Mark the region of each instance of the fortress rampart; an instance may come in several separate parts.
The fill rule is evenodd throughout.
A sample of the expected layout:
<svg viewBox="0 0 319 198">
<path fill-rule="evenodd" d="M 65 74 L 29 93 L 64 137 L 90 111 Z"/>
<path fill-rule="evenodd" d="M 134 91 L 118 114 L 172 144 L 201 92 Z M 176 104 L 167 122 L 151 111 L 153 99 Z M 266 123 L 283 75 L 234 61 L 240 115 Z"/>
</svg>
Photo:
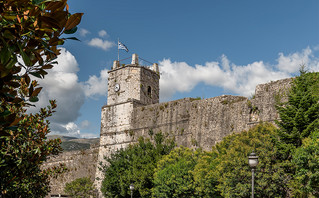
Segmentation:
<svg viewBox="0 0 319 198">
<path fill-rule="evenodd" d="M 154 65 L 155 70 L 140 67 L 135 56 L 135 65 L 130 65 L 122 67 L 115 61 L 113 69 L 110 71 L 108 97 L 109 104 L 102 107 L 101 118 L 101 126 L 100 143 L 99 148 L 88 150 L 81 157 L 81 153 L 64 153 L 53 162 L 49 161 L 48 164 L 63 162 L 72 167 L 80 167 L 76 170 L 65 174 L 63 180 L 52 180 L 52 194 L 64 194 L 61 190 L 66 182 L 69 182 L 79 177 L 88 176 L 95 179 L 95 185 L 99 188 L 102 181 L 95 178 L 103 178 L 102 172 L 98 169 L 97 164 L 104 161 L 104 157 L 120 148 L 124 148 L 128 145 L 137 141 L 139 136 L 148 137 L 152 133 L 162 132 L 175 137 L 177 145 L 181 145 L 193 148 L 201 147 L 205 150 L 209 150 L 226 136 L 232 133 L 240 132 L 248 129 L 262 121 L 267 122 L 272 122 L 279 118 L 275 107 L 277 102 L 285 100 L 287 91 L 290 86 L 291 79 L 285 79 L 256 86 L 255 96 L 251 99 L 241 96 L 237 96 L 225 95 L 207 99 L 200 99 L 188 98 L 162 103 L 157 103 L 158 99 L 159 87 L 155 87 L 159 84 L 158 66 Z M 134 81 L 134 87 L 126 88 L 132 86 L 132 81 Z M 71 156 L 76 156 L 71 160 Z"/>
<path fill-rule="evenodd" d="M 61 163 L 66 164 L 67 171 L 58 177 L 56 178 L 52 178 L 50 181 L 51 192 L 48 197 L 59 197 L 59 195 L 65 195 L 64 191 L 64 187 L 66 183 L 70 182 L 78 178 L 85 177 L 89 177 L 92 181 L 95 179 L 96 169 L 98 163 L 97 159 L 98 155 L 98 148 L 92 148 L 86 150 L 78 151 L 74 151 L 64 152 L 56 157 L 51 157 L 45 164 L 43 168 L 57 166 Z"/>
<path fill-rule="evenodd" d="M 175 137 L 177 144 L 189 147 L 200 147 L 208 151 L 215 143 L 221 141 L 222 138 L 234 132 L 238 132 L 248 129 L 261 121 L 272 122 L 279 118 L 275 106 L 278 101 L 285 98 L 285 92 L 290 86 L 291 79 L 284 79 L 282 80 L 256 86 L 255 96 L 251 99 L 240 96 L 225 95 L 207 99 L 200 100 L 192 98 L 186 98 L 174 101 L 143 106 L 137 100 L 131 100 L 118 106 L 107 105 L 102 108 L 101 138 L 105 138 L 101 142 L 101 147 L 109 148 L 109 151 L 116 150 L 116 148 L 125 147 L 126 145 L 136 141 L 139 136 L 148 137 L 150 132 L 152 133 L 163 132 Z M 116 116 L 115 112 L 123 112 Z M 113 122 L 115 117 L 117 122 Z"/>
</svg>

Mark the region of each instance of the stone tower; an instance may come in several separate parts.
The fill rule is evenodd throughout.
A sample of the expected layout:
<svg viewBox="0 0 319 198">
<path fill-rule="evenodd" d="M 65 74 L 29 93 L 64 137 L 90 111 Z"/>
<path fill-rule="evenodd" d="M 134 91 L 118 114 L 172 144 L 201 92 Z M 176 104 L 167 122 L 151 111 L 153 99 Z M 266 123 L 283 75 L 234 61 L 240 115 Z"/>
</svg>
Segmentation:
<svg viewBox="0 0 319 198">
<path fill-rule="evenodd" d="M 138 64 L 138 55 L 133 53 L 132 58 L 132 63 L 128 65 L 120 66 L 119 61 L 114 61 L 113 67 L 111 71 L 109 71 L 108 86 L 108 92 L 107 105 L 113 105 L 120 104 L 129 100 L 133 99 L 138 101 L 142 104 L 147 105 L 152 104 L 159 103 L 159 73 L 158 66 L 155 62 L 151 68 L 143 67 Z"/>
<path fill-rule="evenodd" d="M 130 129 L 132 128 L 132 112 L 135 107 L 159 103 L 159 78 L 160 78 L 158 65 L 155 62 L 151 67 L 147 67 L 139 65 L 138 56 L 137 54 L 133 54 L 131 64 L 125 65 L 120 65 L 119 61 L 114 61 L 112 69 L 107 73 L 109 74 L 108 81 L 108 90 L 107 105 L 102 107 L 101 118 L 100 141 L 98 161 L 103 163 L 105 156 L 110 154 L 118 149 L 123 148 L 135 141 L 130 133 Z M 97 167 L 96 176 L 97 180 L 94 182 L 99 190 L 100 188 L 103 177 L 102 173 Z"/>
</svg>

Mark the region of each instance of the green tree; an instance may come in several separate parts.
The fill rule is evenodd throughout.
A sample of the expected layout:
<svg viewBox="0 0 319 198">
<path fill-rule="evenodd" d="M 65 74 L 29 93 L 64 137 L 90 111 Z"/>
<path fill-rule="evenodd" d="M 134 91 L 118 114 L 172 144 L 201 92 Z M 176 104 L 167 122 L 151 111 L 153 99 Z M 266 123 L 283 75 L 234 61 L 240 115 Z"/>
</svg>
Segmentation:
<svg viewBox="0 0 319 198">
<path fill-rule="evenodd" d="M 310 135 L 315 129 L 319 127 L 319 91 L 319 80 L 319 73 L 309 73 L 305 71 L 304 66 L 300 70 L 300 75 L 293 80 L 291 89 L 288 95 L 288 101 L 277 105 L 277 109 L 280 117 L 280 120 L 276 123 L 280 129 L 279 131 L 280 141 L 283 145 L 281 147 L 286 153 L 284 158 L 291 158 L 290 151 L 297 147 L 301 146 L 302 140 Z"/>
<path fill-rule="evenodd" d="M 46 159 L 51 155 L 56 155 L 61 151 L 60 144 L 61 140 L 47 140 L 46 136 L 49 132 L 49 123 L 46 119 L 53 113 L 56 106 L 55 101 L 51 101 L 49 108 L 42 108 L 39 113 L 27 115 L 25 109 L 38 100 L 38 95 L 42 89 L 38 84 L 36 80 L 30 81 L 30 75 L 36 78 L 43 78 L 47 74 L 47 70 L 53 67 L 54 60 L 59 54 L 58 45 L 62 45 L 67 38 L 61 38 L 63 33 L 74 33 L 81 19 L 82 14 L 78 13 L 71 15 L 68 10 L 67 0 L 4 0 L 0 2 L 0 146 L 0 195 L 3 197 L 44 197 L 49 190 L 48 182 L 49 177 L 62 171 L 63 167 L 55 167 L 43 170 L 41 166 Z"/>
<path fill-rule="evenodd" d="M 164 157 L 157 163 L 157 167 L 154 174 L 154 187 L 152 191 L 152 196 L 155 197 L 165 198 L 176 197 L 200 197 L 195 194 L 195 188 L 193 176 L 192 172 L 196 164 L 201 152 L 200 150 L 194 151 L 186 147 L 177 147 Z"/>
<path fill-rule="evenodd" d="M 319 171 L 318 173 L 319 167 L 319 131 L 318 129 L 313 132 L 311 136 L 303 140 L 303 144 L 298 148 L 297 148 L 292 157 L 292 162 L 296 168 L 295 175 L 294 173 L 293 192 L 295 197 L 319 197 Z"/>
<path fill-rule="evenodd" d="M 55 101 L 50 101 L 51 106 L 46 108 L 42 108 L 40 113 L 33 114 L 29 115 L 25 114 L 22 120 L 17 125 L 17 130 L 13 131 L 10 131 L 10 136 L 1 137 L 0 156 L 0 192 L 3 197 L 44 197 L 49 191 L 49 177 L 57 173 L 64 171 L 64 166 L 58 166 L 43 170 L 41 166 L 48 157 L 50 155 L 56 155 L 62 151 L 60 145 L 61 141 L 60 139 L 46 140 L 45 136 L 51 131 L 48 129 L 49 122 L 45 119 L 51 116 L 56 106 Z M 22 112 L 26 110 L 20 109 L 18 110 Z"/>
<path fill-rule="evenodd" d="M 203 152 L 194 168 L 193 174 L 195 186 L 195 191 L 196 195 L 199 195 L 199 197 L 211 198 L 212 197 L 217 198 L 221 197 L 220 192 L 217 187 L 218 185 L 218 179 L 216 176 L 216 172 L 212 170 L 216 169 L 218 161 L 216 160 L 217 156 L 218 156 L 216 152 L 207 151 L 209 152 Z"/>
<path fill-rule="evenodd" d="M 94 196 L 96 192 L 93 183 L 93 181 L 89 180 L 91 179 L 87 177 L 84 177 L 76 179 L 74 181 L 67 183 L 66 184 L 64 189 L 65 193 L 66 193 L 73 198 L 89 198 L 90 196 Z"/>
<path fill-rule="evenodd" d="M 24 107 L 32 104 L 28 102 L 35 102 L 38 100 L 37 96 L 41 90 L 41 87 L 36 87 L 31 83 L 29 75 L 39 78 L 43 78 L 47 74 L 47 70 L 53 68 L 54 61 L 59 54 L 60 49 L 56 46 L 62 45 L 66 39 L 77 39 L 73 37 L 67 38 L 61 38 L 62 34 L 71 34 L 75 32 L 77 28 L 76 26 L 81 20 L 82 13 L 78 13 L 71 15 L 68 10 L 67 0 L 4 0 L 0 2 L 0 84 L 0 95 L 1 99 L 0 104 L 0 136 L 9 135 L 10 131 L 16 129 L 16 125 L 22 116 L 19 112 L 11 111 L 11 107 Z"/>
<path fill-rule="evenodd" d="M 319 102 L 319 73 L 310 73 L 305 71 L 305 67 L 303 65 L 300 70 L 300 75 L 293 79 L 291 88 L 288 94 L 288 99 L 287 101 L 277 105 L 277 108 L 280 118 L 276 123 L 279 127 L 278 134 L 278 138 L 275 143 L 275 145 L 278 149 L 278 158 L 282 160 L 281 165 L 285 168 L 285 172 L 289 174 L 291 178 L 296 178 L 296 170 L 298 173 L 301 164 L 292 161 L 292 156 L 295 155 L 296 150 L 301 146 L 304 139 L 309 137 L 310 134 L 319 128 Z M 296 181 L 306 181 L 307 179 L 300 180 L 300 176 Z M 296 182 L 292 180 L 292 186 L 295 186 Z M 302 183 L 306 188 L 310 187 L 304 183 Z M 304 150 L 303 154 L 306 155 L 305 152 L 309 150 Z"/>
<path fill-rule="evenodd" d="M 288 183 L 290 179 L 281 166 L 280 162 L 276 157 L 278 152 L 273 140 L 276 138 L 276 127 L 270 124 L 264 123 L 266 124 L 259 124 L 248 131 L 244 131 L 240 133 L 228 136 L 215 146 L 212 151 L 214 159 L 211 163 L 210 177 L 218 178 L 218 183 L 217 188 L 223 197 L 249 197 L 251 190 L 251 171 L 248 165 L 248 156 L 253 150 L 259 155 L 259 163 L 257 167 L 255 178 L 255 197 L 285 197 L 288 193 Z"/>
<path fill-rule="evenodd" d="M 157 161 L 161 159 L 162 156 L 168 154 L 173 149 L 175 145 L 174 141 L 170 139 L 166 139 L 162 133 L 158 133 L 153 136 L 154 140 L 139 138 L 138 142 L 137 144 L 129 145 L 127 148 L 118 150 L 105 159 L 108 163 L 103 167 L 104 175 L 104 181 L 103 179 L 101 190 L 104 196 L 109 197 L 130 197 L 130 192 L 129 187 L 132 182 L 135 186 L 134 197 L 149 197 L 151 194 L 151 190 L 154 186 L 153 181 L 153 176 Z"/>
</svg>

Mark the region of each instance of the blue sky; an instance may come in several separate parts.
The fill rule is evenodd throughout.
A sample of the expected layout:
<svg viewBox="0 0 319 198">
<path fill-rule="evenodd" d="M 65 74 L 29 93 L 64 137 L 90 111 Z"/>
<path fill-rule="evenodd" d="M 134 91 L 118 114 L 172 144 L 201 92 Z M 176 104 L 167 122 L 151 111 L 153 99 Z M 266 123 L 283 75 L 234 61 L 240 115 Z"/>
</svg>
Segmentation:
<svg viewBox="0 0 319 198">
<path fill-rule="evenodd" d="M 41 84 L 47 89 L 41 93 L 39 106 L 45 105 L 48 99 L 56 99 L 58 103 L 58 109 L 51 121 L 52 134 L 60 134 L 81 137 L 98 137 L 100 130 L 100 119 L 101 107 L 106 104 L 107 86 L 107 72 L 111 67 L 113 61 L 117 59 L 117 41 L 118 37 L 129 49 L 129 53 L 120 51 L 120 59 L 130 57 L 132 53 L 136 53 L 141 57 L 151 62 L 159 63 L 161 72 L 160 93 L 161 102 L 187 97 L 201 97 L 208 98 L 224 94 L 251 96 L 254 91 L 254 87 L 258 84 L 293 76 L 297 74 L 300 64 L 306 64 L 311 71 L 319 71 L 319 1 L 315 0 L 300 1 L 292 0 L 270 0 L 266 1 L 246 0 L 203 0 L 199 1 L 165 0 L 158 1 L 146 0 L 68 0 L 71 13 L 83 12 L 84 14 L 76 36 L 81 42 L 69 41 L 63 46 L 62 53 L 58 60 L 59 64 L 51 72 Z"/>
</svg>

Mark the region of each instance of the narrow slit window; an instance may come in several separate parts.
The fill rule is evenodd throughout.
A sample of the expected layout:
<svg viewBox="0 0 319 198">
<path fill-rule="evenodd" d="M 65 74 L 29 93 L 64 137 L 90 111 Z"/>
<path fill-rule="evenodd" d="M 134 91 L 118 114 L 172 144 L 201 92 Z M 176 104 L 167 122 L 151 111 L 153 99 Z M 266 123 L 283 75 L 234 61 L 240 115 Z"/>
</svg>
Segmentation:
<svg viewBox="0 0 319 198">
<path fill-rule="evenodd" d="M 148 88 L 147 92 L 148 96 L 151 96 L 152 92 L 152 90 L 150 86 L 148 86 Z"/>
</svg>

